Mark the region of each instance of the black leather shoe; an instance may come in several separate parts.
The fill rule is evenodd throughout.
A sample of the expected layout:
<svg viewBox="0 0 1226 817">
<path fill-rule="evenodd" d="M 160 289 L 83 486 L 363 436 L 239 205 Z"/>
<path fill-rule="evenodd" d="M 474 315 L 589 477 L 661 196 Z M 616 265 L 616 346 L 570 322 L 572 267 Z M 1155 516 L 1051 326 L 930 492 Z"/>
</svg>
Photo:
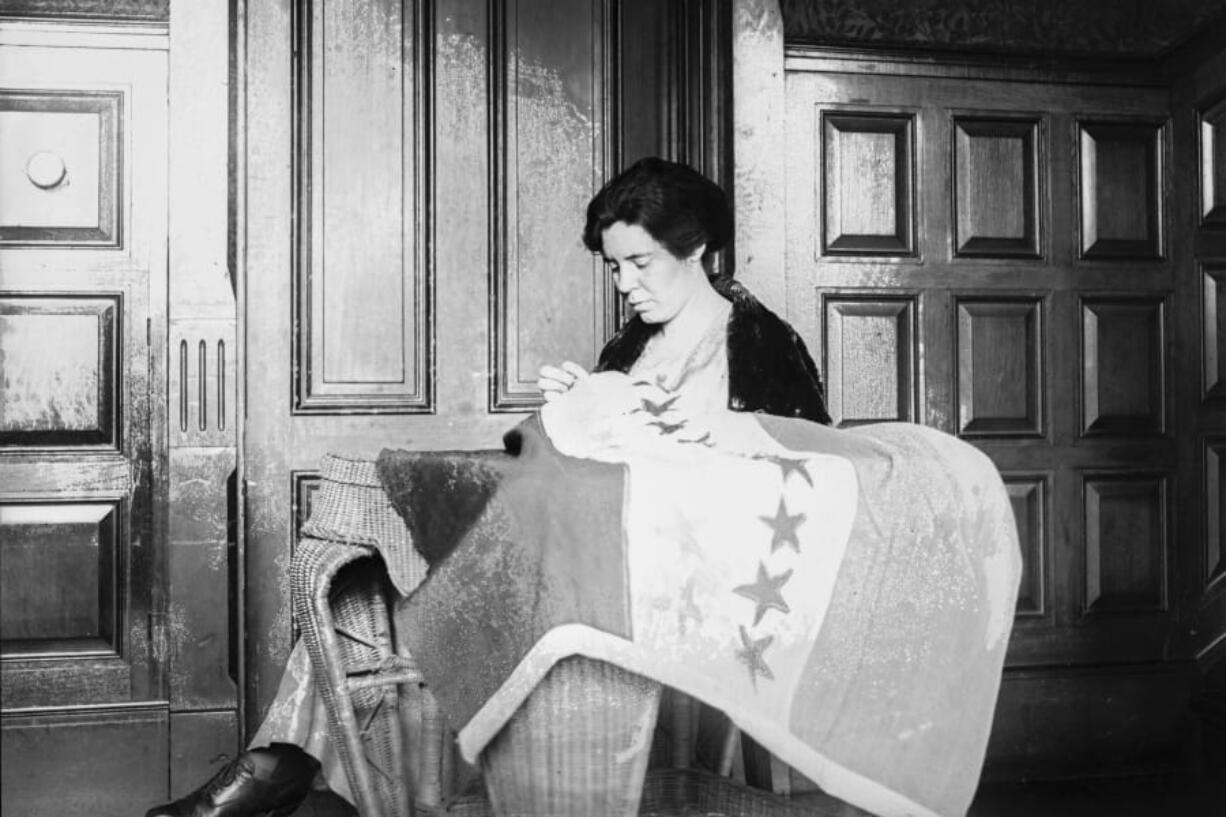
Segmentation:
<svg viewBox="0 0 1226 817">
<path fill-rule="evenodd" d="M 149 810 L 145 817 L 287 817 L 301 804 L 310 790 L 320 766 L 319 762 L 296 745 L 275 743 L 268 747 L 246 751 L 225 766 L 211 779 L 197 790 L 178 800 Z"/>
</svg>

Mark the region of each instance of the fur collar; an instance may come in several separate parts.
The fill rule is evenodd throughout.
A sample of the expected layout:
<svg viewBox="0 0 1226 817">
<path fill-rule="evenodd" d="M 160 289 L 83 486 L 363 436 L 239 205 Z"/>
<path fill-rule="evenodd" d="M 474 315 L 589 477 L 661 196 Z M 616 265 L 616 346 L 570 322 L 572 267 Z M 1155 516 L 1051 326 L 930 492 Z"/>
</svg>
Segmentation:
<svg viewBox="0 0 1226 817">
<path fill-rule="evenodd" d="M 824 402 L 824 391 L 818 371 L 802 340 L 790 326 L 757 300 L 744 286 L 726 275 L 712 280 L 715 290 L 732 304 L 728 327 L 729 409 L 736 411 L 759 411 L 780 416 L 801 418 L 825 424 L 831 423 Z M 649 338 L 659 329 L 658 325 L 645 324 L 636 315 L 602 349 L 596 371 L 628 371 L 642 353 Z"/>
</svg>

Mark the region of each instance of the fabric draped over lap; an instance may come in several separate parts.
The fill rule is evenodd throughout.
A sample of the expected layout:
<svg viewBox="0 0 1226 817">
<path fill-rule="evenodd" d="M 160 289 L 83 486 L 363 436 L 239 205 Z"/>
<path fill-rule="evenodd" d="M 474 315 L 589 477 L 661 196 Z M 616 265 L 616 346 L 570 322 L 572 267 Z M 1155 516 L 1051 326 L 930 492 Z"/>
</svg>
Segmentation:
<svg viewBox="0 0 1226 817">
<path fill-rule="evenodd" d="M 964 815 L 975 790 L 989 734 L 1020 576 L 1020 551 L 1008 496 L 992 462 L 966 443 L 920 425 L 886 424 L 841 431 L 799 419 L 727 412 L 711 418 L 670 416 L 665 395 L 646 394 L 622 375 L 598 375 L 595 387 L 618 390 L 606 414 L 595 418 L 581 396 L 527 420 L 508 435 L 506 455 L 469 460 L 385 450 L 377 461 L 380 479 L 432 568 L 426 581 L 400 606 L 399 627 L 470 759 L 475 758 L 555 662 L 575 653 L 610 662 L 718 706 L 762 745 L 836 796 L 876 814 Z"/>
</svg>

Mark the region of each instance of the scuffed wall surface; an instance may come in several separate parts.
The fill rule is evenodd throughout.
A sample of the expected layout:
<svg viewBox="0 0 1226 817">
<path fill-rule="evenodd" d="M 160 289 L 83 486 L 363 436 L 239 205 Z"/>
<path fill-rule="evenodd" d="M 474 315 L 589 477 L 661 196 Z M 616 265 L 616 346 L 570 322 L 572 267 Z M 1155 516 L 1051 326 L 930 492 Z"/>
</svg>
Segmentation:
<svg viewBox="0 0 1226 817">
<path fill-rule="evenodd" d="M 784 124 L 783 27 L 777 0 L 736 0 L 733 9 L 733 132 L 736 275 L 769 307 L 784 316 L 788 304 L 784 273 Z"/>
<path fill-rule="evenodd" d="M 1072 55 L 1153 57 L 1164 53 L 1214 19 L 1224 17 L 1226 6 L 1218 0 L 931 0 L 780 0 L 787 41 L 826 44 L 866 44 L 1005 51 L 1034 54 L 1055 53 Z"/>
</svg>

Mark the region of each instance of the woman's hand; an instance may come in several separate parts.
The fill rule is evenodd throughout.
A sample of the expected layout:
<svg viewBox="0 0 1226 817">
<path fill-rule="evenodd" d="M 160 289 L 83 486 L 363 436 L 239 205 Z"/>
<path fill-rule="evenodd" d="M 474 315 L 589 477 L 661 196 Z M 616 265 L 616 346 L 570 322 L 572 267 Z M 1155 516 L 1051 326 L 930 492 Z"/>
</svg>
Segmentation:
<svg viewBox="0 0 1226 817">
<path fill-rule="evenodd" d="M 543 393 L 545 401 L 549 402 L 572 388 L 581 380 L 588 377 L 588 372 L 581 366 L 571 361 L 564 361 L 558 366 L 544 365 L 539 371 L 537 385 Z"/>
</svg>

